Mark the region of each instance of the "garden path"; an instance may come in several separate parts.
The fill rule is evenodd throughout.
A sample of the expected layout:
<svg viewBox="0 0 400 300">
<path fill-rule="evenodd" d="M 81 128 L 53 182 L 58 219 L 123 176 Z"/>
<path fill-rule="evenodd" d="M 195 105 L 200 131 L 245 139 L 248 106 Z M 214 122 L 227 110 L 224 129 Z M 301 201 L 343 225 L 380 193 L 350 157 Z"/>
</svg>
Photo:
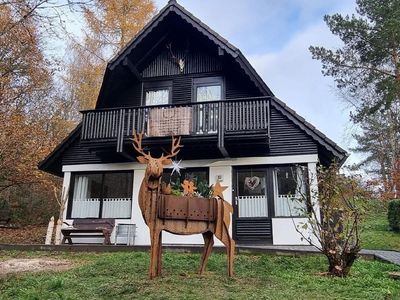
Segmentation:
<svg viewBox="0 0 400 300">
<path fill-rule="evenodd" d="M 289 246 L 267 245 L 261 245 L 253 246 L 239 245 L 238 248 L 249 249 L 253 249 L 277 251 L 305 253 L 318 253 L 320 252 L 316 247 L 312 246 Z M 382 250 L 376 250 L 362 249 L 359 254 L 363 255 L 372 256 L 383 261 L 395 264 L 400 265 L 400 252 L 396 251 Z"/>
</svg>

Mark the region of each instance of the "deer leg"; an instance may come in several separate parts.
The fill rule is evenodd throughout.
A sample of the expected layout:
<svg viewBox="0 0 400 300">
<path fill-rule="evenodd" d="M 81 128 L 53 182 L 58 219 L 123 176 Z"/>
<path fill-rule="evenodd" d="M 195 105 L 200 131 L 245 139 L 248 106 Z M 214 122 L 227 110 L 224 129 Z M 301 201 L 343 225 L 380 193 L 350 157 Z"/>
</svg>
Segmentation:
<svg viewBox="0 0 400 300">
<path fill-rule="evenodd" d="M 202 274 L 205 270 L 207 264 L 208 258 L 212 250 L 214 242 L 213 237 L 213 233 L 209 231 L 202 234 L 204 239 L 204 247 L 200 265 L 199 274 Z"/>
<path fill-rule="evenodd" d="M 159 276 L 161 275 L 162 263 L 162 231 L 160 231 L 159 236 L 158 250 L 157 267 L 157 276 Z"/>
<path fill-rule="evenodd" d="M 231 277 L 233 276 L 233 268 L 234 258 L 235 246 L 235 242 L 232 238 L 228 236 L 229 238 L 229 249 L 227 250 L 228 260 L 228 276 Z"/>
<path fill-rule="evenodd" d="M 151 241 L 150 260 L 150 264 L 149 275 L 151 280 L 157 276 L 157 272 L 158 260 L 159 255 L 158 253 L 160 248 L 159 245 L 160 235 L 160 231 L 155 228 L 153 229 L 152 227 L 151 234 Z"/>
<path fill-rule="evenodd" d="M 225 225 L 224 224 L 221 241 L 225 246 L 226 247 L 227 259 L 227 273 L 229 277 L 233 276 L 233 265 L 235 246 L 235 241 L 230 237 L 229 232 Z"/>
</svg>

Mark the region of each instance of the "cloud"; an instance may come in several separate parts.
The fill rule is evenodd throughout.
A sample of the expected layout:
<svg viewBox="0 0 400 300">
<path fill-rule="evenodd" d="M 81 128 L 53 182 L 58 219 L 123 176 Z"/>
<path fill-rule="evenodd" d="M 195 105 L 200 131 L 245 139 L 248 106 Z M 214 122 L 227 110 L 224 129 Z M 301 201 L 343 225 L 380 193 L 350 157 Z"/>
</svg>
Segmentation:
<svg viewBox="0 0 400 300">
<path fill-rule="evenodd" d="M 349 121 L 349 111 L 346 106 L 338 95 L 335 89 L 333 79 L 322 76 L 320 62 L 312 59 L 311 54 L 308 49 L 310 45 L 322 45 L 329 48 L 334 48 L 340 45 L 340 41 L 330 33 L 325 24 L 320 22 L 295 35 L 280 51 L 258 55 L 250 55 L 248 58 L 252 64 L 278 98 L 279 98 L 333 140 L 343 147 L 349 149 L 352 145 L 352 139 L 350 138 L 351 128 Z M 355 163 L 359 158 L 354 155 L 349 161 Z"/>
</svg>

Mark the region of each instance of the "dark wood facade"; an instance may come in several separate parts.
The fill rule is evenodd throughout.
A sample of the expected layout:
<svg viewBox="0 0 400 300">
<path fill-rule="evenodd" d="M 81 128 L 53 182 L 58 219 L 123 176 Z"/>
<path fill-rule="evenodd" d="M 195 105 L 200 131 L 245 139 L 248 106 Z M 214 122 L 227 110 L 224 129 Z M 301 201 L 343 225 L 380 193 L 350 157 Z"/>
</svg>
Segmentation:
<svg viewBox="0 0 400 300">
<path fill-rule="evenodd" d="M 187 133 L 182 134 L 182 142 L 185 146 L 180 155 L 184 159 L 200 159 L 211 158 L 318 154 L 322 163 L 327 164 L 334 159 L 342 161 L 346 158 L 346 152 L 330 140 L 274 96 L 240 51 L 197 19 L 173 0 L 114 58 L 108 64 L 95 110 L 84 111 L 82 122 L 72 134 L 61 144 L 38 166 L 43 170 L 61 176 L 61 165 L 105 163 L 135 161 L 134 152 L 130 144 L 131 133 L 144 131 L 147 136 L 143 143 L 145 146 L 159 149 L 166 148 L 170 142 L 169 134 L 159 135 L 150 134 L 149 128 L 155 123 L 151 119 L 152 113 L 158 110 L 162 112 L 185 111 L 189 117 Z M 222 90 L 220 101 L 196 102 L 195 83 L 215 77 L 222 82 Z M 145 91 L 149 87 L 153 87 L 166 86 L 170 92 L 169 103 L 161 106 L 146 106 L 144 100 Z M 185 62 L 183 69 L 178 63 L 179 59 Z"/>
</svg>

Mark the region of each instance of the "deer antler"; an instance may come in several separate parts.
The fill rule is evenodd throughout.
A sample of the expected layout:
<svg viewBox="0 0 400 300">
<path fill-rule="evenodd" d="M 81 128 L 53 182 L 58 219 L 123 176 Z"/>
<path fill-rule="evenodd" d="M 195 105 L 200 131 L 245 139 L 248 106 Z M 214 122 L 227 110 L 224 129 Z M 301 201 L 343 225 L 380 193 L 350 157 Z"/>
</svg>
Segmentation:
<svg viewBox="0 0 400 300">
<path fill-rule="evenodd" d="M 169 49 L 169 50 L 171 57 L 179 67 L 180 72 L 183 72 L 185 67 L 185 57 L 181 58 L 179 58 L 173 53 L 172 48 L 172 43 L 170 43 L 166 45 L 166 48 Z"/>
<path fill-rule="evenodd" d="M 175 156 L 179 153 L 181 147 L 182 149 L 183 145 L 180 145 L 181 137 L 177 138 L 176 139 L 173 135 L 172 137 L 172 140 L 171 153 L 167 155 L 166 154 L 165 158 L 163 153 L 161 157 L 163 159 L 169 159 Z"/>
<path fill-rule="evenodd" d="M 172 50 L 172 43 L 170 43 L 166 45 L 166 47 L 170 52 L 172 58 L 176 60 L 178 60 L 178 59 L 174 54 Z"/>
<path fill-rule="evenodd" d="M 150 159 L 151 157 L 150 152 L 149 152 L 146 154 L 143 149 L 142 146 L 142 141 L 144 133 L 143 132 L 136 134 L 138 133 L 134 132 L 132 142 L 133 140 L 133 146 L 138 153 L 142 155 L 147 159 Z"/>
</svg>

